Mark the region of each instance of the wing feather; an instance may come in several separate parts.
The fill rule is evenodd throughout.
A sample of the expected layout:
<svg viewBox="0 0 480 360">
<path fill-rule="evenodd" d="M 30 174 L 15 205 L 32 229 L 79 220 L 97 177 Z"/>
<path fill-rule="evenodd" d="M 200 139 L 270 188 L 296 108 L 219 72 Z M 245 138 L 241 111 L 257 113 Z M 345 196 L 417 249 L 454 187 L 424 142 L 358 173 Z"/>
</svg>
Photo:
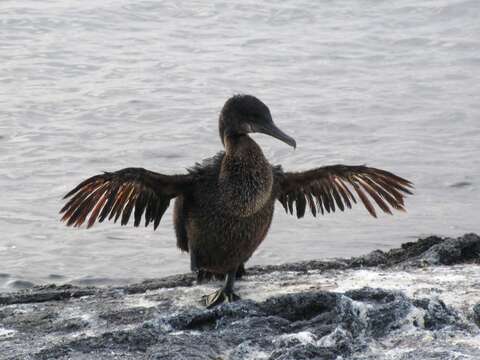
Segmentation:
<svg viewBox="0 0 480 360">
<path fill-rule="evenodd" d="M 313 198 L 311 189 L 309 189 L 309 190 L 306 194 L 307 201 L 310 208 L 311 212 L 314 217 L 316 217 L 317 212 L 314 199 Z"/>
<path fill-rule="evenodd" d="M 134 188 L 132 186 L 132 190 L 128 198 L 125 207 L 122 214 L 121 221 L 121 225 L 125 225 L 127 224 L 133 209 L 136 199 L 138 196 L 138 192 L 134 192 Z"/>
<path fill-rule="evenodd" d="M 296 196 L 297 216 L 298 218 L 302 218 L 304 216 L 306 208 L 306 201 L 304 193 L 301 191 L 297 191 Z"/>
<path fill-rule="evenodd" d="M 398 200 L 397 200 L 388 192 L 389 190 L 383 188 L 366 176 L 362 175 L 359 175 L 360 178 L 371 186 L 383 199 L 387 201 L 389 205 L 397 210 L 405 211 L 402 205 L 398 203 Z"/>
<path fill-rule="evenodd" d="M 140 192 L 137 199 L 135 203 L 134 216 L 134 226 L 137 227 L 139 226 L 142 218 L 142 216 L 145 210 L 146 204 L 146 195 L 144 192 Z"/>
<path fill-rule="evenodd" d="M 108 199 L 104 192 L 101 198 L 97 203 L 94 208 L 87 224 L 87 228 L 89 228 L 93 226 L 101 210 L 107 201 Z"/>
<path fill-rule="evenodd" d="M 86 179 L 65 195 L 64 199 L 70 198 L 59 212 L 63 214 L 62 219 L 69 226 L 81 226 L 90 214 L 87 223 L 87 227 L 93 226 L 96 221 L 102 222 L 107 218 L 116 222 L 120 219 L 121 225 L 126 225 L 133 212 L 134 226 L 139 226 L 142 216 L 144 216 L 146 226 L 153 221 L 154 229 L 158 227 L 161 219 L 169 205 L 171 199 L 190 190 L 193 184 L 193 175 L 189 174 L 183 175 L 165 175 L 153 172 L 140 168 L 127 168 L 114 172 L 108 172 Z"/>
<path fill-rule="evenodd" d="M 312 193 L 314 196 L 316 201 L 317 209 L 320 210 L 321 214 L 324 215 L 324 208 L 320 190 L 318 186 L 318 185 L 312 188 Z"/>
<path fill-rule="evenodd" d="M 375 192 L 373 188 L 360 177 L 357 176 L 356 179 L 367 192 L 370 196 L 384 212 L 389 214 L 391 215 L 392 213 L 390 209 L 377 192 Z"/>
<path fill-rule="evenodd" d="M 295 194 L 293 193 L 287 195 L 288 197 L 288 207 L 290 214 L 293 214 L 293 204 L 295 200 L 294 197 Z"/>
<path fill-rule="evenodd" d="M 325 208 L 329 214 L 331 210 L 333 213 L 335 210 L 333 199 L 329 190 L 328 185 L 326 182 L 326 179 L 322 179 L 321 192 L 322 198 Z"/>
<path fill-rule="evenodd" d="M 337 190 L 336 184 L 333 178 L 331 179 L 330 180 L 330 190 L 337 205 L 340 209 L 342 211 L 344 211 L 345 208 L 341 198 Z"/>
<path fill-rule="evenodd" d="M 373 217 L 377 217 L 376 212 L 373 206 L 366 195 L 365 194 L 361 187 L 359 186 L 357 182 L 353 181 L 352 182 L 352 186 L 353 184 L 355 190 L 359 196 L 364 205 L 368 211 Z"/>
<path fill-rule="evenodd" d="M 115 203 L 116 199 L 116 195 L 118 191 L 119 185 L 117 184 L 112 184 L 109 190 L 105 196 L 106 196 L 108 200 L 107 201 L 99 216 L 99 222 L 103 222 L 106 219 Z"/>
<path fill-rule="evenodd" d="M 288 211 L 287 196 L 285 195 L 281 195 L 279 198 L 280 203 L 281 203 L 284 208 L 286 213 L 288 213 Z"/>
<path fill-rule="evenodd" d="M 334 177 L 334 183 L 338 191 L 342 197 L 344 201 L 344 202 L 348 208 L 351 208 L 352 206 L 350 200 L 348 187 L 347 189 L 341 180 L 336 177 Z M 352 197 L 353 199 L 353 194 Z"/>
<path fill-rule="evenodd" d="M 333 165 L 318 168 L 303 172 L 283 172 L 280 168 L 275 174 L 275 179 L 277 186 L 276 196 L 287 211 L 293 214 L 293 210 L 296 209 L 296 215 L 300 218 L 304 216 L 307 203 L 314 217 L 317 213 L 334 212 L 338 209 L 342 211 L 357 204 L 357 197 L 373 217 L 377 216 L 376 206 L 385 213 L 392 214 L 392 209 L 404 211 L 404 197 L 412 193 L 413 185 L 410 181 L 385 170 L 362 166 Z"/>
</svg>

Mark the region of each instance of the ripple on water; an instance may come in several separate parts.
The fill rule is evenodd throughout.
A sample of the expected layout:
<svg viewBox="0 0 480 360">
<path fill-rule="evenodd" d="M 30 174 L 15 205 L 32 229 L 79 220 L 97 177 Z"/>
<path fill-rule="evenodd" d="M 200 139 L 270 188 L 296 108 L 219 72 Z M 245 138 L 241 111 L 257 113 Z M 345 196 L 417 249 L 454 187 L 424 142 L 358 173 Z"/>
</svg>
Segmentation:
<svg viewBox="0 0 480 360">
<path fill-rule="evenodd" d="M 16 280 L 11 280 L 7 282 L 6 283 L 6 287 L 11 290 L 22 290 L 31 288 L 35 286 L 36 285 L 32 282 L 26 280 L 14 279 Z"/>
<path fill-rule="evenodd" d="M 454 183 L 450 185 L 449 186 L 449 187 L 454 188 L 463 188 L 470 187 L 474 184 L 472 182 L 466 181 L 461 181 L 459 182 Z"/>
</svg>

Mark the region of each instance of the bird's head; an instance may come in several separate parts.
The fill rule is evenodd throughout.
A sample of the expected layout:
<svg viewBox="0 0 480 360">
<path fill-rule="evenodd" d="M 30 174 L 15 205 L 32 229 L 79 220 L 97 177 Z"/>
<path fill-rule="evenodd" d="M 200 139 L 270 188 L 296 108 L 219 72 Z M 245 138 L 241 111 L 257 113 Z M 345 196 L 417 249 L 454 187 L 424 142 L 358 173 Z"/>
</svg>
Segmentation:
<svg viewBox="0 0 480 360">
<path fill-rule="evenodd" d="M 264 103 L 254 96 L 248 95 L 236 95 L 227 100 L 220 114 L 219 123 L 219 130 L 222 143 L 224 143 L 225 136 L 232 136 L 258 132 L 266 134 L 276 138 L 295 148 L 296 144 L 295 140 L 279 129 L 274 123 L 269 109 Z"/>
</svg>

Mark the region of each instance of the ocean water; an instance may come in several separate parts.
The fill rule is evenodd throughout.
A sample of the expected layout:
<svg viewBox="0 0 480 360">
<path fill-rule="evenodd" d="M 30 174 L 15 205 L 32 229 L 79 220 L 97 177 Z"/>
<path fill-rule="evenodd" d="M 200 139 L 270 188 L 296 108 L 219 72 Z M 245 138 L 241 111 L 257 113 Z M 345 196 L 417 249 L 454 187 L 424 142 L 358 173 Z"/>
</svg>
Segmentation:
<svg viewBox="0 0 480 360">
<path fill-rule="evenodd" d="M 358 255 L 376 249 L 388 249 L 427 234 L 455 235 L 480 230 L 480 2 L 476 0 L 334 1 L 195 1 L 180 3 L 176 1 L 4 0 L 0 1 L 0 290 L 10 290 L 45 283 L 113 284 L 189 271 L 189 257 L 176 249 L 170 209 L 157 230 L 103 223 L 88 230 L 68 228 L 58 220 L 63 195 L 80 181 L 99 172 L 137 166 L 168 174 L 183 173 L 185 168 L 221 150 L 217 127 L 218 113 L 226 99 L 234 93 L 251 93 L 267 103 L 278 126 L 297 140 L 297 150 L 266 136 L 254 135 L 272 163 L 283 165 L 286 170 L 301 170 L 329 164 L 366 164 L 392 171 L 415 182 L 415 195 L 407 199 L 408 212 L 371 218 L 364 208 L 318 218 L 309 217 L 299 220 L 285 214 L 279 205 L 269 236 L 250 260 L 250 265 Z"/>
</svg>

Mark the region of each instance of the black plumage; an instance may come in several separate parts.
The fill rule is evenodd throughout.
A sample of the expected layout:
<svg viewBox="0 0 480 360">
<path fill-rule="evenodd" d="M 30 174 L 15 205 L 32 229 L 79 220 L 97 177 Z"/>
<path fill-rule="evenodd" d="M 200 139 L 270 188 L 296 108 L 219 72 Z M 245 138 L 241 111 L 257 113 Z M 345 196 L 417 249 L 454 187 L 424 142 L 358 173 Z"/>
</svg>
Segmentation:
<svg viewBox="0 0 480 360">
<path fill-rule="evenodd" d="M 87 220 L 87 227 L 91 227 L 96 221 L 113 220 L 125 225 L 133 214 L 134 226 L 139 226 L 143 217 L 147 226 L 152 223 L 155 230 L 171 201 L 175 198 L 174 219 L 178 248 L 190 253 L 192 269 L 199 272 L 199 279 L 226 274 L 226 283 L 219 291 L 205 297 L 206 306 L 212 306 L 225 301 L 232 301 L 238 298 L 232 290 L 236 272 L 243 272 L 243 266 L 266 236 L 273 216 L 275 200 L 279 200 L 286 212 L 302 218 L 309 209 L 313 216 L 351 208 L 357 201 L 357 196 L 372 216 L 376 217 L 375 204 L 384 212 L 391 214 L 391 208 L 404 211 L 404 194 L 411 194 L 412 182 L 384 170 L 363 166 L 332 165 L 301 172 L 286 172 L 279 166 L 272 166 L 265 157 L 260 147 L 248 134 L 255 132 L 265 133 L 295 147 L 295 140 L 284 133 L 274 125 L 269 109 L 264 103 L 251 95 L 235 95 L 225 103 L 219 118 L 219 134 L 225 150 L 195 166 L 182 175 L 165 175 L 139 168 L 129 168 L 94 176 L 82 182 L 64 197 L 70 198 L 61 211 L 68 226 L 79 226 Z"/>
</svg>

